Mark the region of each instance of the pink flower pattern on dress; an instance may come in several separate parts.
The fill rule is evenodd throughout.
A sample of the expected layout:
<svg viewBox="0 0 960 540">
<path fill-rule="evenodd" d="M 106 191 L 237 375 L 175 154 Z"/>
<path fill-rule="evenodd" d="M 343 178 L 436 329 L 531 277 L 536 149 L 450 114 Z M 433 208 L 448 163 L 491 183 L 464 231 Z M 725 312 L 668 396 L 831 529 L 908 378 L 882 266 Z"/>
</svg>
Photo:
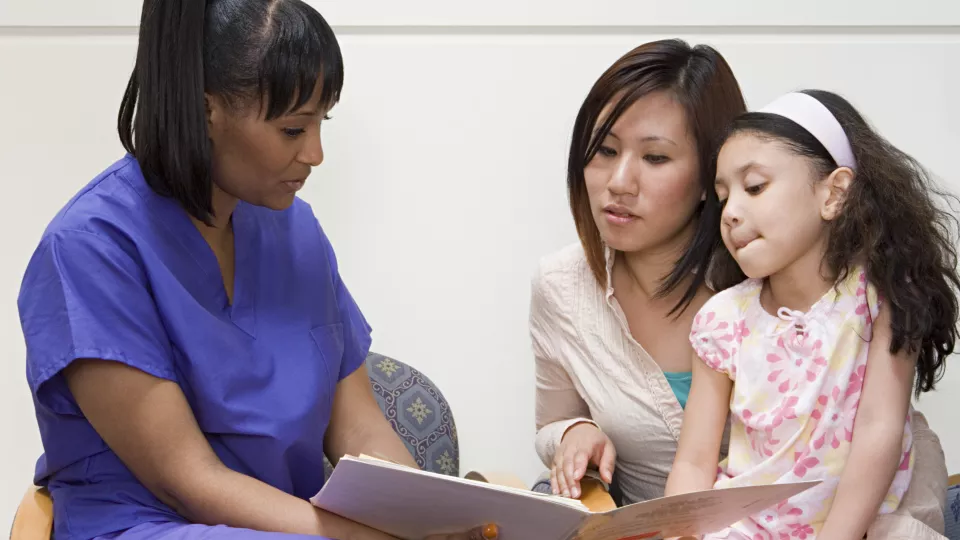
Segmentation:
<svg viewBox="0 0 960 540">
<path fill-rule="evenodd" d="M 716 534 L 705 535 L 706 539 L 814 540 L 828 514 L 853 438 L 854 423 L 863 386 L 872 325 L 879 308 L 879 298 L 861 269 L 856 269 L 805 313 L 782 310 L 775 316 L 764 311 L 759 301 L 762 281 L 750 280 L 716 295 L 696 315 L 689 340 L 703 362 L 735 381 L 730 405 L 733 423 L 727 460 L 720 464 L 716 487 L 810 480 L 821 480 L 822 484 Z M 896 509 L 909 483 L 913 463 L 912 434 L 908 415 L 904 425 L 903 458 L 881 510 L 882 514 Z"/>
<path fill-rule="evenodd" d="M 715 313 L 711 312 L 702 317 L 699 313 L 695 318 L 695 325 L 703 328 L 694 345 L 695 349 L 698 344 L 703 345 L 714 344 L 719 346 L 703 348 L 702 360 L 713 369 L 725 364 L 731 357 L 734 351 L 729 345 L 735 341 L 735 335 L 727 321 L 718 321 Z"/>
</svg>

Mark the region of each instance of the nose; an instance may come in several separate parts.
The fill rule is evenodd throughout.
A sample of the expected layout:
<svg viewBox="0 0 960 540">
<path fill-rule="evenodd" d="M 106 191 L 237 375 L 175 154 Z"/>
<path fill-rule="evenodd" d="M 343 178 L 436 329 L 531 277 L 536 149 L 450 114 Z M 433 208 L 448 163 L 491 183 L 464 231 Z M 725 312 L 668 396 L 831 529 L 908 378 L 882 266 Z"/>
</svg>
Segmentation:
<svg viewBox="0 0 960 540">
<path fill-rule="evenodd" d="M 722 223 L 729 228 L 733 228 L 741 223 L 743 219 L 742 210 L 737 199 L 732 195 L 727 198 L 722 211 Z"/>
<path fill-rule="evenodd" d="M 639 194 L 639 184 L 637 176 L 637 168 L 631 159 L 624 153 L 616 163 L 608 183 L 608 188 L 612 194 L 620 196 L 625 195 L 635 196 Z"/>
<path fill-rule="evenodd" d="M 317 126 L 312 129 L 308 129 L 304 135 L 304 143 L 297 160 L 314 167 L 319 165 L 323 162 L 324 156 L 319 126 Z"/>
</svg>

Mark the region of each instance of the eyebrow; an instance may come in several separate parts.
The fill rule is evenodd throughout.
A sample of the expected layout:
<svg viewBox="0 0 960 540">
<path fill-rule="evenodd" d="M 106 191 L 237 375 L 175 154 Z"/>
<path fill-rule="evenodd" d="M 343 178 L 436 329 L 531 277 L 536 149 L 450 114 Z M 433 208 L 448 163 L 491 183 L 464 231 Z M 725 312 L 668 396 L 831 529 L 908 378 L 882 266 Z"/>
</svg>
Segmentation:
<svg viewBox="0 0 960 540">
<path fill-rule="evenodd" d="M 673 145 L 678 146 L 676 142 L 669 138 L 660 136 L 650 135 L 651 136 L 646 136 L 639 139 L 640 142 L 665 142 Z M 608 135 L 619 141 L 620 137 L 611 129 L 608 133 Z"/>
<path fill-rule="evenodd" d="M 742 177 L 752 170 L 759 169 L 764 169 L 765 167 L 755 161 L 752 160 L 737 168 L 734 172 L 737 177 Z M 714 185 L 722 184 L 726 185 L 726 181 L 722 176 L 717 176 L 715 180 Z"/>
<path fill-rule="evenodd" d="M 743 176 L 752 170 L 759 169 L 766 169 L 763 166 L 755 161 L 752 160 L 747 163 L 736 170 L 736 174 L 739 176 Z"/>
<path fill-rule="evenodd" d="M 666 137 L 658 136 L 648 136 L 640 139 L 643 142 L 665 142 L 677 146 L 676 142 Z"/>
<path fill-rule="evenodd" d="M 303 111 L 296 112 L 291 114 L 291 116 L 299 117 L 306 116 L 314 116 L 318 113 L 317 112 L 316 110 L 301 110 Z"/>
</svg>

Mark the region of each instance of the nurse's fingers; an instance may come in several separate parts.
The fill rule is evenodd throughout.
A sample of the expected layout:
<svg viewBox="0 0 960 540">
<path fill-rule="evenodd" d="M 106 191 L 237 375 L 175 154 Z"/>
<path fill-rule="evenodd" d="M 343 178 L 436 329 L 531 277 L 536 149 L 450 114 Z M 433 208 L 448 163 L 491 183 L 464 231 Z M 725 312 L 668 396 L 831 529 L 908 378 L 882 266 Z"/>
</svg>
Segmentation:
<svg viewBox="0 0 960 540">
<path fill-rule="evenodd" d="M 465 533 L 450 535 L 434 535 L 426 538 L 423 540 L 496 540 L 499 536 L 499 527 L 495 524 L 487 524 L 480 527 L 475 528 Z"/>
<path fill-rule="evenodd" d="M 470 540 L 496 540 L 499 536 L 499 527 L 495 524 L 488 524 L 481 527 L 479 527 L 469 532 L 467 538 Z"/>
</svg>

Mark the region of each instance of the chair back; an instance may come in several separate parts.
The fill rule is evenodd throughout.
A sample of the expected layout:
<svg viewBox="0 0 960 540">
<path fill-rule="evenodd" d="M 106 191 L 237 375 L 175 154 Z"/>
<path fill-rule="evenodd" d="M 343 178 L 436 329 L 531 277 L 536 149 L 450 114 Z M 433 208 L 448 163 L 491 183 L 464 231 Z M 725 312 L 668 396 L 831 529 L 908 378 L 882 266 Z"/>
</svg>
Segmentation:
<svg viewBox="0 0 960 540">
<path fill-rule="evenodd" d="M 374 395 L 386 418 L 413 457 L 420 468 L 427 471 L 453 476 L 459 476 L 459 449 L 456 426 L 452 412 L 442 393 L 428 377 L 416 369 L 394 358 L 371 352 L 365 362 Z M 332 472 L 332 466 L 325 460 L 327 478 Z"/>
</svg>

